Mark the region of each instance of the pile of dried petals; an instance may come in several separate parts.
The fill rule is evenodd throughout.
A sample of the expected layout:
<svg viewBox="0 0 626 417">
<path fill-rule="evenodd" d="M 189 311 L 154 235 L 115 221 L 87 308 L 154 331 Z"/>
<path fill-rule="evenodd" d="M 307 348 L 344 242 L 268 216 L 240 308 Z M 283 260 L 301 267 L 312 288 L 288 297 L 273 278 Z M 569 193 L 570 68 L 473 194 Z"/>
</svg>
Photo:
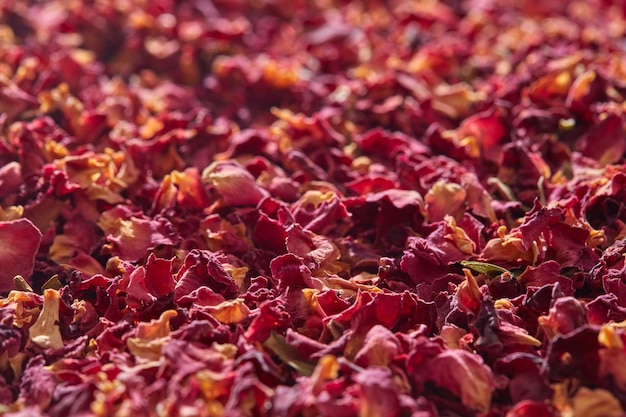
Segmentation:
<svg viewBox="0 0 626 417">
<path fill-rule="evenodd" d="M 626 407 L 626 107 L 626 2 L 602 0 L 549 1 L 469 0 L 150 0 L 0 0 L 0 414 L 9 417 L 63 416 L 472 417 L 624 416 Z"/>
</svg>

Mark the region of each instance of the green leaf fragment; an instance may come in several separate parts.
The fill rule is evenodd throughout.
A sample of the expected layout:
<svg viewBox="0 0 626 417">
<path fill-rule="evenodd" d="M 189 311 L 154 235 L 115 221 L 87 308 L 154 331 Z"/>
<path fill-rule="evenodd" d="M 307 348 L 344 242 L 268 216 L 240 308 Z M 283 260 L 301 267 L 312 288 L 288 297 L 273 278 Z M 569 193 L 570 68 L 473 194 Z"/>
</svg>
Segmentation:
<svg viewBox="0 0 626 417">
<path fill-rule="evenodd" d="M 55 274 L 48 280 L 42 285 L 42 291 L 46 289 L 50 289 L 59 290 L 62 286 L 58 278 L 58 274 Z"/>
<path fill-rule="evenodd" d="M 470 269 L 474 271 L 488 276 L 493 277 L 503 274 L 508 274 L 512 276 L 514 275 L 507 269 L 497 265 L 489 263 L 476 261 L 464 261 L 466 260 L 460 262 L 461 266 Z"/>
<path fill-rule="evenodd" d="M 20 275 L 16 275 L 13 279 L 15 287 L 20 291 L 27 292 L 33 292 L 32 288 L 24 278 Z"/>
<path fill-rule="evenodd" d="M 274 332 L 272 332 L 267 340 L 263 344 L 263 346 L 271 350 L 282 360 L 300 374 L 304 376 L 311 376 L 315 368 L 315 364 L 302 359 L 296 349 L 287 343 L 286 339 L 282 336 Z"/>
</svg>

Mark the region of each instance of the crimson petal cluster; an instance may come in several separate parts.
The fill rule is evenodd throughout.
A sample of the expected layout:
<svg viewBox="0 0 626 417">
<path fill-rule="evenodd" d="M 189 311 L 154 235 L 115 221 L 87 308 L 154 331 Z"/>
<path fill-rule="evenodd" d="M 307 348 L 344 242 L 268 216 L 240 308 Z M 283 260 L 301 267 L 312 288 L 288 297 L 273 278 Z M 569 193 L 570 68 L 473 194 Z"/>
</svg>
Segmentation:
<svg viewBox="0 0 626 417">
<path fill-rule="evenodd" d="M 626 95 L 626 4 L 622 1 L 378 0 L 188 0 L 120 1 L 0 0 L 0 414 L 10 417 L 113 416 L 276 417 L 623 416 L 626 408 L 626 159 L 625 109 Z"/>
</svg>

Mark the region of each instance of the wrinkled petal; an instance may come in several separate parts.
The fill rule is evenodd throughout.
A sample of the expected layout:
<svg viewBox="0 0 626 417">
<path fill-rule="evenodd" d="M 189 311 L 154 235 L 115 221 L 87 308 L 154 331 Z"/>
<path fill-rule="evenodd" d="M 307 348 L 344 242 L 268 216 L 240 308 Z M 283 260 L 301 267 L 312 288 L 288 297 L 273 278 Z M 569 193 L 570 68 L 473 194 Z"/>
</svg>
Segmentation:
<svg viewBox="0 0 626 417">
<path fill-rule="evenodd" d="M 0 273 L 0 292 L 5 292 L 14 288 L 13 283 L 13 279 L 16 275 L 20 275 L 29 281 L 33 270 L 35 259 L 40 243 L 42 239 L 42 235 L 38 228 L 28 219 L 23 218 L 18 220 L 0 222 L 0 263 L 2 266 Z"/>
</svg>

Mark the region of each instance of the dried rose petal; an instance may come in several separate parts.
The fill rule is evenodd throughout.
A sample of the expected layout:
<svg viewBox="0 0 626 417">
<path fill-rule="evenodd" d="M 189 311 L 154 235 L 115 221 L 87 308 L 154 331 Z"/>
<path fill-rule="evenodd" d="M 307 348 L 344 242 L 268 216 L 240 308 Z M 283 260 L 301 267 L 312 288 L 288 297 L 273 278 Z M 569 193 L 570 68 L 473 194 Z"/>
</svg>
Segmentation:
<svg viewBox="0 0 626 417">
<path fill-rule="evenodd" d="M 0 292 L 5 292 L 14 288 L 13 283 L 14 276 L 20 275 L 29 280 L 33 271 L 36 256 L 40 243 L 42 239 L 42 235 L 38 228 L 29 220 L 25 218 L 0 222 L 0 263 L 2 266 L 0 273 Z"/>
<path fill-rule="evenodd" d="M 160 316 L 158 320 L 153 320 L 148 323 L 140 323 L 137 327 L 137 333 L 136 337 L 128 338 L 127 342 L 128 350 L 139 359 L 144 361 L 157 360 L 161 357 L 161 351 L 164 345 L 168 342 L 170 333 L 170 320 L 178 315 L 177 311 L 170 310 L 165 310 Z"/>
<path fill-rule="evenodd" d="M 226 162 L 214 162 L 202 172 L 202 178 L 204 182 L 213 186 L 222 198 L 225 205 L 239 206 L 242 205 L 255 205 L 262 199 L 268 195 L 267 191 L 258 186 L 253 176 L 241 166 L 237 164 Z"/>
<path fill-rule="evenodd" d="M 29 329 L 29 336 L 31 341 L 42 348 L 60 349 L 64 346 L 59 327 L 59 315 L 60 301 L 59 294 L 56 290 L 48 289 L 44 291 L 44 300 L 43 307 L 36 321 Z"/>
</svg>

